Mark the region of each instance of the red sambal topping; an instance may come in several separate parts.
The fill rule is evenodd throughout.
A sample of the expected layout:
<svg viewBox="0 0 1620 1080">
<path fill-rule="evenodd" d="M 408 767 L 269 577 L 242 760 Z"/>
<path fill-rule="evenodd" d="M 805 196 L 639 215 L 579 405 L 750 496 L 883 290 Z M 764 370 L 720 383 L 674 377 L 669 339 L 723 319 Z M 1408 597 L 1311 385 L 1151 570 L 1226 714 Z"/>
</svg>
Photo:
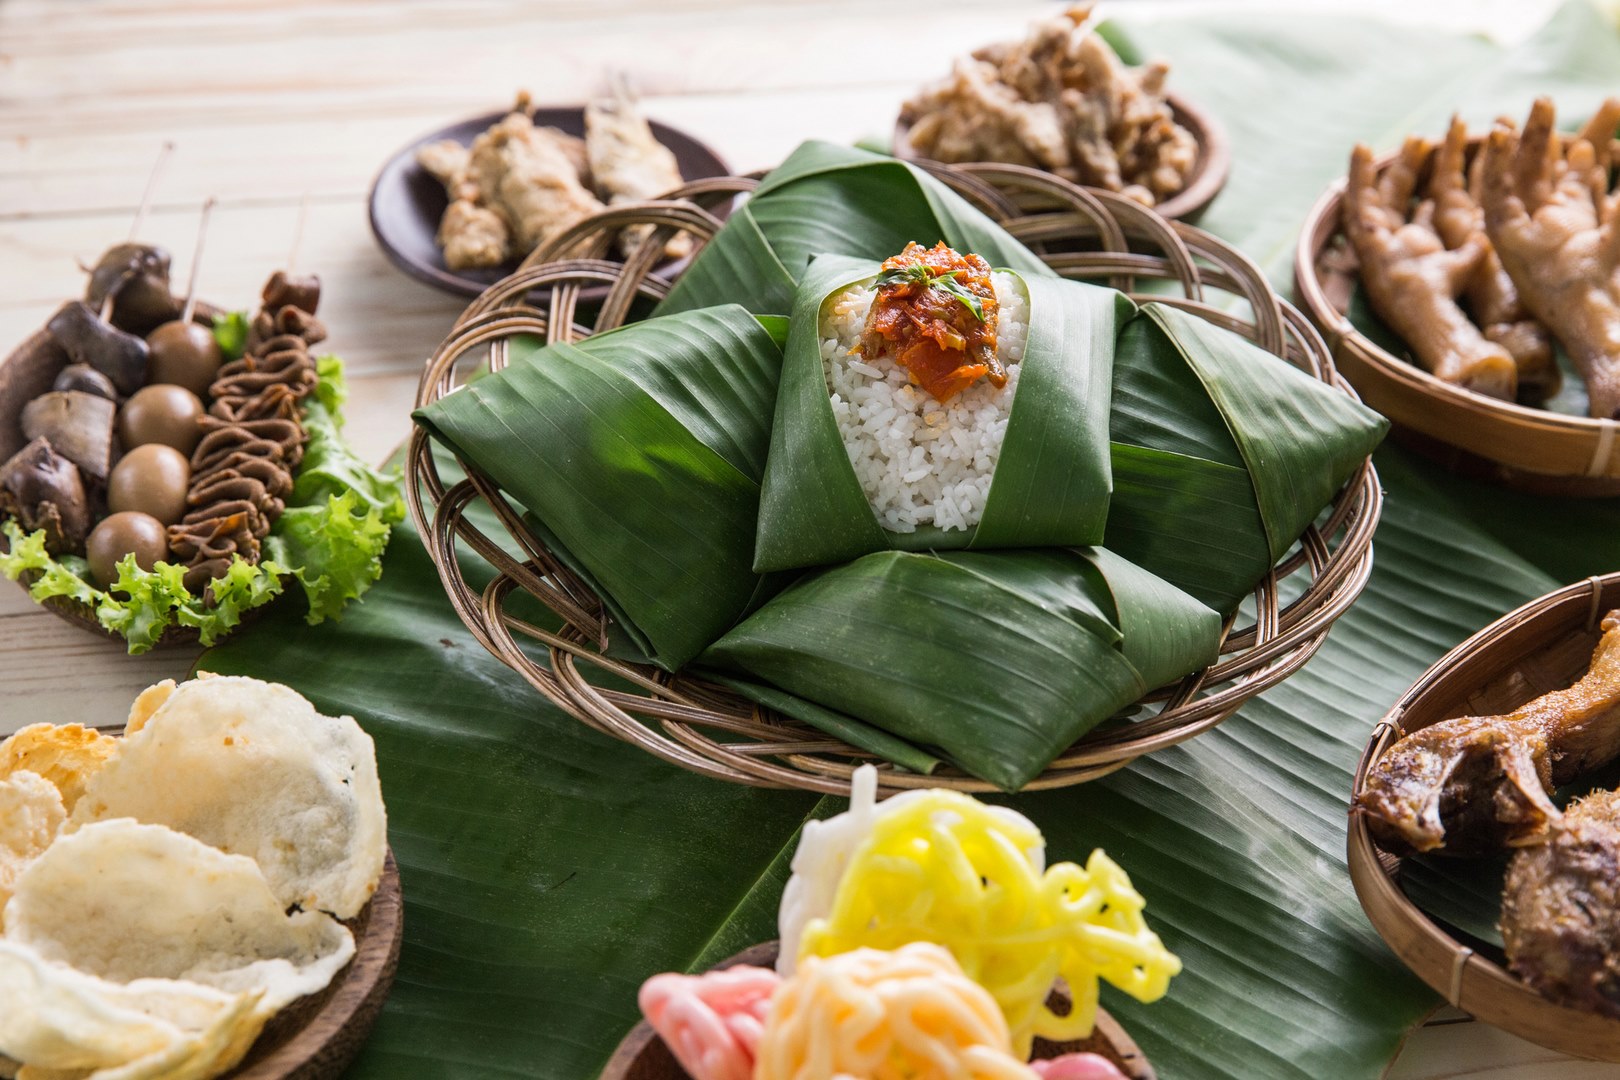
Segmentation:
<svg viewBox="0 0 1620 1080">
<path fill-rule="evenodd" d="M 876 295 L 869 311 L 858 351 L 869 362 L 886 357 L 907 369 L 913 381 L 942 404 L 985 376 L 998 388 L 1006 384 L 1007 373 L 997 358 L 997 304 L 989 265 L 978 254 L 960 254 L 941 242 L 930 250 L 912 241 L 901 254 L 883 262 Z"/>
</svg>

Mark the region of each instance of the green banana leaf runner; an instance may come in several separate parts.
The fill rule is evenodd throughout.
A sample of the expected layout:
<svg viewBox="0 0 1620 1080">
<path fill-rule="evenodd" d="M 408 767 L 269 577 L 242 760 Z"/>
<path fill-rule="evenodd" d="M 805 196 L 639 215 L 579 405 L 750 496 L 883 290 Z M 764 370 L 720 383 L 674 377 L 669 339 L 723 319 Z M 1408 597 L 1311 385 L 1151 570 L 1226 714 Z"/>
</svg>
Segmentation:
<svg viewBox="0 0 1620 1080">
<path fill-rule="evenodd" d="M 403 965 L 379 1025 L 353 1072 L 357 1076 L 593 1078 L 633 1019 L 635 987 L 652 971 L 700 968 L 770 935 L 795 831 L 804 816 L 840 808 L 797 793 L 752 791 L 691 776 L 593 732 L 549 706 L 479 648 L 452 613 L 414 532 L 398 529 L 382 580 L 341 622 L 308 629 L 290 605 L 203 657 L 201 668 L 288 681 L 327 709 L 354 713 L 376 738 L 407 906 Z M 1081 857 L 1100 844 L 1131 872 L 1165 941 L 1187 964 L 1166 999 L 1150 1007 L 1104 995 L 1166 1080 L 1378 1078 L 1405 1032 L 1437 1002 L 1380 943 L 1357 907 L 1342 860 L 1350 773 L 1374 721 L 1430 662 L 1488 621 L 1559 584 L 1616 568 L 1620 505 L 1542 500 L 1465 482 L 1386 447 L 1376 459 L 1388 496 L 1372 582 L 1311 664 L 1215 730 L 1094 784 L 1011 800 L 1044 829 L 1053 856 Z M 1620 39 L 1608 22 L 1577 1 L 1529 43 L 1509 52 L 1481 40 L 1352 20 L 1202 15 L 1135 29 L 1130 36 L 1175 61 L 1175 85 L 1213 110 L 1232 132 L 1239 169 L 1203 224 L 1240 244 L 1284 285 L 1294 234 L 1319 189 L 1340 172 L 1356 138 L 1386 148 L 1415 127 L 1436 131 L 1456 105 L 1473 121 L 1524 109 L 1536 92 L 1553 92 L 1571 117 L 1596 104 L 1620 67 Z"/>
</svg>

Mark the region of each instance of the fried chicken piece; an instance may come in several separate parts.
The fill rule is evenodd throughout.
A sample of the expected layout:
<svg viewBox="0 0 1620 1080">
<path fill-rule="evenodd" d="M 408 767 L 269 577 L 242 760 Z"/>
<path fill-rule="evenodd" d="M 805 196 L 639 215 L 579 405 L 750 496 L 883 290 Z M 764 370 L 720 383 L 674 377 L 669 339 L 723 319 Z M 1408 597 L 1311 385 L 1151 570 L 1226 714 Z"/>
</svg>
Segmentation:
<svg viewBox="0 0 1620 1080">
<path fill-rule="evenodd" d="M 1163 95 L 1167 66 L 1160 62 L 1134 69 L 1122 63 L 1106 42 L 1087 25 L 1092 8 L 1082 4 L 1032 26 L 1026 39 L 986 47 L 955 63 L 947 80 L 927 88 L 903 106 L 902 119 L 909 125 L 908 140 L 917 153 L 944 162 L 996 161 L 1042 168 L 1074 182 L 1121 192 L 1151 206 L 1183 188 L 1197 158 L 1196 139 L 1176 123 Z"/>
<path fill-rule="evenodd" d="M 466 175 L 470 152 L 468 148 L 453 140 L 446 139 L 428 143 L 417 149 L 415 161 L 444 185 L 452 201 L 477 199 L 477 190 L 470 186 Z"/>
<path fill-rule="evenodd" d="M 612 80 L 611 94 L 591 101 L 586 108 L 584 150 L 596 191 L 612 205 L 654 199 L 681 186 L 683 179 L 674 153 L 657 141 L 621 73 Z M 619 245 L 628 256 L 652 231 L 651 225 L 639 225 L 623 230 Z M 690 254 L 693 244 L 690 235 L 678 234 L 666 242 L 664 255 L 676 259 Z"/>
<path fill-rule="evenodd" d="M 1590 416 L 1620 419 L 1620 219 L 1619 201 L 1610 195 L 1609 172 L 1613 131 L 1620 116 L 1620 101 L 1608 101 L 1583 132 L 1563 146 L 1554 129 L 1555 110 L 1550 98 L 1536 101 L 1522 133 L 1499 123 L 1487 139 L 1483 153 L 1481 198 L 1489 237 L 1527 308 L 1556 335 L 1584 378 L 1590 401 Z"/>
<path fill-rule="evenodd" d="M 1519 394 L 1541 401 L 1556 393 L 1561 380 L 1548 331 L 1525 310 L 1516 289 L 1493 248 L 1488 247 L 1477 269 L 1464 287 L 1463 299 L 1474 321 L 1481 329 L 1486 339 L 1505 348 L 1517 365 Z M 1471 168 L 1464 171 L 1468 136 L 1466 124 L 1454 115 L 1446 138 L 1434 156 L 1426 196 L 1434 202 L 1434 228 L 1448 249 L 1462 249 L 1475 236 L 1485 234 L 1484 213 L 1479 203 L 1484 155 L 1476 155 Z"/>
<path fill-rule="evenodd" d="M 1572 687 L 1548 693 L 1503 716 L 1450 718 L 1405 736 L 1389 749 L 1374 766 L 1355 805 L 1381 846 L 1394 853 L 1441 851 L 1452 854 L 1473 854 L 1535 842 L 1560 815 L 1548 794 L 1554 787 L 1620 756 L 1620 609 L 1602 619 L 1601 636 L 1588 673 Z"/>
<path fill-rule="evenodd" d="M 441 219 L 436 239 L 442 249 L 446 265 L 453 270 L 498 267 L 511 257 L 511 237 L 504 217 L 467 199 L 458 199 L 450 203 Z"/>
<path fill-rule="evenodd" d="M 1504 885 L 1501 926 L 1507 958 L 1514 973 L 1543 997 L 1573 1007 L 1620 1019 L 1620 792 L 1599 792 L 1571 804 L 1540 841 L 1515 853 L 1509 864 Z"/>
<path fill-rule="evenodd" d="M 522 112 L 514 112 L 478 136 L 472 144 L 467 169 L 468 180 L 477 187 L 480 203 L 501 213 L 512 232 L 514 253 L 529 253 L 604 206 L 581 183 L 565 149 Z"/>
<path fill-rule="evenodd" d="M 1410 136 L 1396 160 L 1379 176 L 1369 147 L 1359 144 L 1353 152 L 1343 211 L 1343 226 L 1360 260 L 1362 282 L 1375 313 L 1406 342 L 1422 366 L 1441 379 L 1490 396 L 1512 400 L 1517 390 L 1517 364 L 1504 347 L 1488 340 L 1459 307 L 1456 300 L 1479 270 L 1491 246 L 1483 234 L 1473 231 L 1456 249 L 1448 249 L 1435 227 L 1436 205 L 1432 198 L 1421 202 L 1408 220 L 1408 207 L 1419 174 L 1432 149 L 1427 140 Z"/>
</svg>

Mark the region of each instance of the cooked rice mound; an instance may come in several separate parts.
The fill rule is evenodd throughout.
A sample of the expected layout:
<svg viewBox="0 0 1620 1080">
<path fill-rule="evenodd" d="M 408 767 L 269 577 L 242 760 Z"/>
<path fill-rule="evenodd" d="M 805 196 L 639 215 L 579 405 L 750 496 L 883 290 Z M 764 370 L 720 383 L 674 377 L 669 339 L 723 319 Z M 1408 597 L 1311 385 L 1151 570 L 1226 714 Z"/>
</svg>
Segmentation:
<svg viewBox="0 0 1620 1080">
<path fill-rule="evenodd" d="M 821 329 L 821 356 L 836 423 L 862 489 L 884 529 L 905 534 L 929 525 L 946 530 L 969 530 L 979 523 L 1003 441 L 1027 336 L 1028 304 L 1022 284 L 1011 274 L 996 271 L 992 276 L 998 304 L 997 355 L 1007 370 L 1007 384 L 999 389 L 985 378 L 943 404 L 912 383 L 906 369 L 885 359 L 871 364 L 855 353 L 876 289 L 866 284 L 853 285 L 830 298 Z"/>
</svg>

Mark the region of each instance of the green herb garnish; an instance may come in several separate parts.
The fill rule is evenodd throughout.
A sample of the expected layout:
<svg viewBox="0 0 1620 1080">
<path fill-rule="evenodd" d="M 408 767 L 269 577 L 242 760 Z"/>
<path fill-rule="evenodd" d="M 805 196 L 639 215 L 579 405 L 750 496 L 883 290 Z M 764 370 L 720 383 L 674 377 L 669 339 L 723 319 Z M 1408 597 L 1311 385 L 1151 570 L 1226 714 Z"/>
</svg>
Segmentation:
<svg viewBox="0 0 1620 1080">
<path fill-rule="evenodd" d="M 955 279 L 963 270 L 936 272 L 922 263 L 914 263 L 906 266 L 887 270 L 880 274 L 876 281 L 878 287 L 907 283 L 913 283 L 926 287 L 938 287 L 958 300 L 982 323 L 986 320 L 981 299 Z"/>
</svg>

